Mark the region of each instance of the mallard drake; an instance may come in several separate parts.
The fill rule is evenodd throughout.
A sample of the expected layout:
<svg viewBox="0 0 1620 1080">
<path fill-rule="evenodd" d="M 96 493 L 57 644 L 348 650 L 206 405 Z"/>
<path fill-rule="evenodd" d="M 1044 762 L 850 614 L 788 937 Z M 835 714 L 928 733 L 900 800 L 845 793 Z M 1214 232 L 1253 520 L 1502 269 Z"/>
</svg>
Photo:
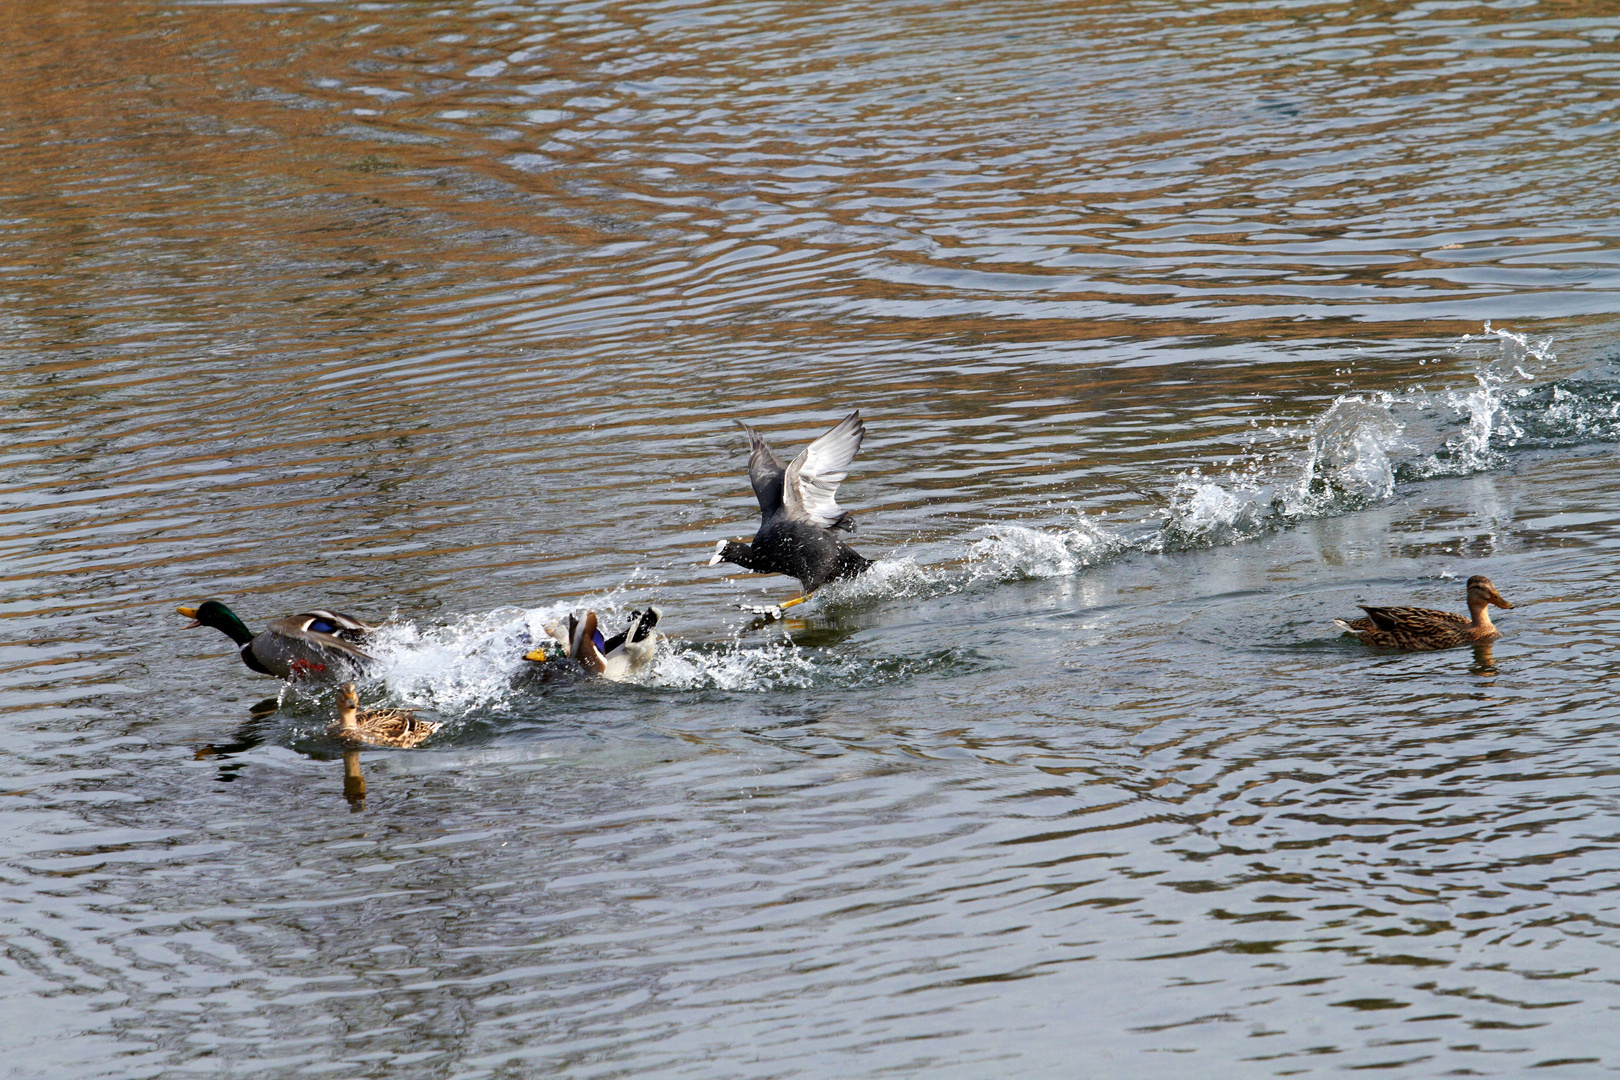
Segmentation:
<svg viewBox="0 0 1620 1080">
<path fill-rule="evenodd" d="M 292 681 L 312 677 L 330 677 L 345 671 L 360 671 L 374 659 L 355 646 L 374 627 L 342 613 L 319 609 L 272 620 L 265 630 L 255 635 L 230 608 L 218 600 L 207 600 L 195 607 L 179 606 L 178 613 L 193 620 L 185 629 L 207 626 L 222 631 L 240 646 L 241 659 L 250 670 Z"/>
<path fill-rule="evenodd" d="M 1352 620 L 1334 619 L 1335 624 L 1367 644 L 1380 647 L 1419 651 L 1444 649 L 1462 645 L 1489 642 L 1501 636 L 1488 615 L 1488 606 L 1492 604 L 1507 610 L 1513 606 L 1501 596 L 1487 577 L 1476 575 L 1468 578 L 1466 598 L 1471 619 L 1446 611 L 1409 607 L 1372 607 L 1360 605 L 1368 616 Z"/>
<path fill-rule="evenodd" d="M 650 666 L 656 654 L 660 638 L 655 629 L 660 617 L 658 609 L 650 606 L 643 611 L 632 611 L 626 630 L 611 638 L 604 638 L 598 627 L 598 615 L 593 611 L 586 611 L 582 618 L 571 614 L 566 628 L 559 626 L 545 627 L 553 648 L 541 647 L 526 654 L 524 660 L 541 663 L 569 660 L 576 662 L 588 671 L 613 681 L 623 681 Z"/>
<path fill-rule="evenodd" d="M 334 737 L 347 741 L 392 748 L 410 748 L 420 745 L 442 725 L 417 719 L 412 711 L 400 709 L 386 709 L 359 711 L 357 690 L 353 682 L 346 682 L 340 688 L 338 698 L 339 717 L 328 730 Z"/>
<path fill-rule="evenodd" d="M 759 573 L 780 573 L 798 578 L 803 595 L 781 607 L 801 602 L 825 583 L 862 574 L 872 564 L 833 534 L 833 530 L 854 531 L 854 522 L 836 502 L 835 493 L 859 449 L 865 430 L 857 409 L 802 450 L 785 468 L 755 429 L 739 422 L 750 440 L 749 477 L 761 510 L 761 524 L 752 542 L 719 540 L 709 565 L 729 562 Z"/>
</svg>

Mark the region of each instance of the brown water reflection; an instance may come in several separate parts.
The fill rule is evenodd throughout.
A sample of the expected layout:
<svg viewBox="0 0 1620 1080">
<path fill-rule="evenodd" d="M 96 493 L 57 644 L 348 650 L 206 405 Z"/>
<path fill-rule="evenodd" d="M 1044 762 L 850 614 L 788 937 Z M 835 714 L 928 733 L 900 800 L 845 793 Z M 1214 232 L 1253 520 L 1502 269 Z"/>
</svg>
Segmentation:
<svg viewBox="0 0 1620 1080">
<path fill-rule="evenodd" d="M 357 748 L 343 751 L 342 758 L 344 770 L 343 793 L 349 804 L 351 812 L 360 812 L 364 810 L 367 790 L 365 778 L 362 773 L 360 761 L 360 752 Z"/>
</svg>

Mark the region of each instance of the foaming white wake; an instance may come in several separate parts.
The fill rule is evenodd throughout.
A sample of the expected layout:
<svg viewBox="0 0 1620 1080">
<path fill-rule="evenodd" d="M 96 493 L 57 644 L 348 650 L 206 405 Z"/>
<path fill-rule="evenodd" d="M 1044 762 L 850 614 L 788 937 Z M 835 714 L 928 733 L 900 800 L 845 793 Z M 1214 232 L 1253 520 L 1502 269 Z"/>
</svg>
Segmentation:
<svg viewBox="0 0 1620 1080">
<path fill-rule="evenodd" d="M 407 620 L 390 620 L 369 637 L 366 649 L 380 662 L 370 677 L 386 686 L 389 701 L 454 717 L 476 710 L 506 711 L 519 695 L 532 695 L 534 665 L 522 657 L 545 635 L 545 626 L 565 623 L 570 611 L 596 610 L 605 634 L 611 634 L 628 621 L 630 606 L 616 593 L 609 597 L 523 609 L 514 607 L 464 615 L 442 625 L 422 626 Z M 656 688 L 756 691 L 809 686 L 817 678 L 847 674 L 844 665 L 804 651 L 787 642 L 698 644 L 664 638 L 654 664 L 628 682 Z"/>
<path fill-rule="evenodd" d="M 989 578 L 998 580 L 1047 578 L 1067 575 L 1117 556 L 1131 546 L 1126 539 L 1092 522 L 1081 513 L 1072 527 L 1058 530 L 1037 529 L 1009 523 L 1001 523 L 983 527 L 986 536 L 973 543 L 969 556 L 969 579 L 974 580 Z"/>
<path fill-rule="evenodd" d="M 951 594 L 980 582 L 1064 577 L 1135 551 L 1166 551 L 1233 543 L 1297 521 L 1360 509 L 1391 497 L 1402 482 L 1496 469 L 1513 446 L 1547 446 L 1620 438 L 1620 384 L 1601 381 L 1534 383 L 1555 359 L 1549 345 L 1487 324 L 1482 334 L 1465 336 L 1458 345 L 1485 340 L 1499 353 L 1474 371 L 1472 387 L 1341 395 L 1310 422 L 1255 431 L 1255 440 L 1219 475 L 1195 469 L 1174 478 L 1156 530 L 1145 522 L 1109 527 L 1081 511 L 1061 526 L 1035 527 L 1007 522 L 980 527 L 976 538 L 947 542 L 941 558 L 925 566 L 913 550 L 886 556 L 857 578 L 827 585 L 812 600 L 817 608 L 853 607 Z M 426 628 L 404 621 L 387 623 L 368 648 L 383 662 L 378 673 L 394 698 L 447 715 L 506 707 L 525 682 L 523 655 L 551 624 L 565 620 L 570 608 L 595 607 L 607 627 L 621 626 L 630 608 L 622 589 L 598 599 L 531 609 L 505 608 Z M 653 688 L 752 691 L 808 687 L 821 678 L 846 679 L 860 674 L 837 660 L 783 643 L 689 644 L 668 640 L 655 663 L 635 681 Z"/>
<path fill-rule="evenodd" d="M 1548 342 L 1532 343 L 1525 336 L 1487 326 L 1481 335 L 1466 335 L 1459 344 L 1491 338 L 1500 354 L 1474 372 L 1474 387 L 1431 392 L 1416 386 L 1402 393 L 1342 394 L 1319 416 L 1301 427 L 1278 427 L 1262 434 L 1284 449 L 1256 454 L 1251 447 L 1234 471 L 1212 478 L 1195 469 L 1178 478 L 1159 538 L 1150 546 L 1163 550 L 1231 543 L 1295 521 L 1362 508 L 1392 496 L 1399 481 L 1446 475 L 1455 476 L 1498 468 L 1504 460 L 1503 448 L 1515 445 L 1527 433 L 1524 419 L 1513 406 L 1532 394 L 1525 386 L 1555 359 Z M 1425 455 L 1420 448 L 1426 444 L 1437 448 Z"/>
<path fill-rule="evenodd" d="M 661 651 L 651 668 L 640 681 L 646 684 L 671 689 L 715 689 L 729 691 L 761 691 L 789 688 L 808 688 L 819 677 L 826 674 L 805 651 L 785 642 L 745 646 L 735 642 L 723 646 L 707 647 L 676 644 Z"/>
<path fill-rule="evenodd" d="M 879 599 L 918 598 L 940 593 L 942 585 L 948 588 L 947 575 L 937 568 L 924 568 L 910 554 L 891 554 L 878 559 L 863 573 L 856 577 L 831 583 L 816 591 L 815 600 L 824 605 L 856 605 Z"/>
<path fill-rule="evenodd" d="M 386 684 L 393 699 L 448 715 L 460 715 L 477 708 L 502 709 L 509 705 L 515 678 L 531 664 L 522 657 L 545 634 L 544 626 L 566 620 L 570 607 L 561 604 L 531 609 L 507 608 L 461 616 L 448 624 L 422 627 L 408 621 L 389 621 L 368 639 L 367 650 L 381 662 L 372 675 Z"/>
</svg>

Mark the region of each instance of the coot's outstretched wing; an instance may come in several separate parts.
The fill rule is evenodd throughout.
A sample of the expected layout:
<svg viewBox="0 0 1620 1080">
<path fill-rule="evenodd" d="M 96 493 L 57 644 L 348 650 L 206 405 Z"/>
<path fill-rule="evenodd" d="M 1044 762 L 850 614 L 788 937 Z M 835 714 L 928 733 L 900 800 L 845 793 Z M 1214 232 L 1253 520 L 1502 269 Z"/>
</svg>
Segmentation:
<svg viewBox="0 0 1620 1080">
<path fill-rule="evenodd" d="M 861 444 L 865 429 L 857 410 L 814 441 L 794 458 L 783 476 L 783 503 L 790 517 L 826 528 L 837 528 L 845 523 L 845 513 L 838 505 L 835 498 L 836 487 L 844 480 Z"/>
<path fill-rule="evenodd" d="M 751 445 L 749 464 L 750 481 L 761 508 L 762 516 L 768 517 L 783 505 L 783 488 L 784 466 L 753 427 L 737 421 L 749 438 Z"/>
</svg>

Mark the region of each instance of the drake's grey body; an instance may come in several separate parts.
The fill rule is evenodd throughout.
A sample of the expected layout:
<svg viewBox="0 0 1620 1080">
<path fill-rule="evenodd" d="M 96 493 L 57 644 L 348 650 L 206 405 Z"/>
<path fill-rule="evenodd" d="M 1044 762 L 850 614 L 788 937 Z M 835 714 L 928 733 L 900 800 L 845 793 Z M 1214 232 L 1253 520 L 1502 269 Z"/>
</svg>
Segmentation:
<svg viewBox="0 0 1620 1080">
<path fill-rule="evenodd" d="M 761 509 L 761 524 L 751 543 L 720 541 L 709 565 L 726 561 L 760 573 L 781 573 L 797 578 L 807 595 L 829 582 L 856 576 L 872 564 L 836 536 L 833 530 L 853 531 L 854 523 L 836 502 L 835 492 L 859 449 L 865 430 L 857 410 L 809 445 L 785 467 L 754 428 L 741 424 L 751 442 L 749 477 Z"/>
<path fill-rule="evenodd" d="M 179 612 L 196 620 L 188 628 L 208 625 L 226 634 L 239 645 L 242 662 L 251 670 L 290 681 L 308 678 L 350 677 L 372 663 L 374 659 L 356 646 L 373 627 L 343 613 L 319 609 L 271 620 L 264 631 L 254 635 L 225 604 L 211 599 L 194 608 L 181 608 Z"/>
</svg>

